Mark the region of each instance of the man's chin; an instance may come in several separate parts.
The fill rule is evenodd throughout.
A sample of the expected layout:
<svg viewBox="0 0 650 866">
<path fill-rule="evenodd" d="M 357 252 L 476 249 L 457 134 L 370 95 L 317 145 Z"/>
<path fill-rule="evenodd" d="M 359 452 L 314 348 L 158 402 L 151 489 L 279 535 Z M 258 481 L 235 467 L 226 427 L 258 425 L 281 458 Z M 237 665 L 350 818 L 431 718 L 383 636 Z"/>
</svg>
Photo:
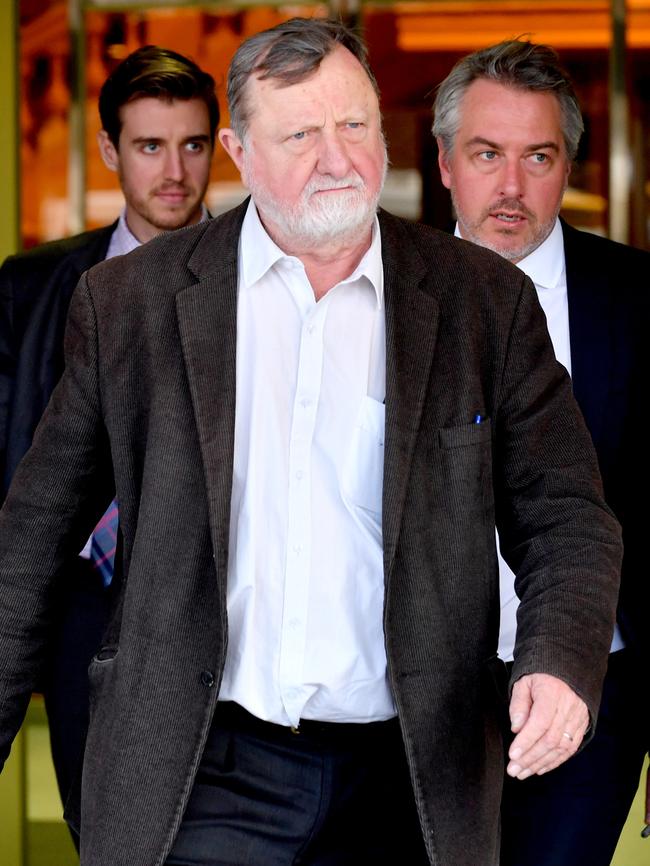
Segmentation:
<svg viewBox="0 0 650 866">
<path fill-rule="evenodd" d="M 316 223 L 308 223 L 301 225 L 297 232 L 302 235 L 302 240 L 312 246 L 317 246 L 322 244 L 343 243 L 351 243 L 356 242 L 357 238 L 370 230 L 374 218 L 374 214 L 365 214 L 354 220 L 347 220 L 327 221 Z"/>
<path fill-rule="evenodd" d="M 168 208 L 149 213 L 146 218 L 158 231 L 172 231 L 198 222 L 201 217 L 201 207 L 183 205 L 181 206 Z"/>
<path fill-rule="evenodd" d="M 524 237 L 520 231 L 505 226 L 489 232 L 478 232 L 461 228 L 462 237 L 499 255 L 506 260 L 516 263 L 529 254 L 540 244 L 534 237 Z"/>
</svg>

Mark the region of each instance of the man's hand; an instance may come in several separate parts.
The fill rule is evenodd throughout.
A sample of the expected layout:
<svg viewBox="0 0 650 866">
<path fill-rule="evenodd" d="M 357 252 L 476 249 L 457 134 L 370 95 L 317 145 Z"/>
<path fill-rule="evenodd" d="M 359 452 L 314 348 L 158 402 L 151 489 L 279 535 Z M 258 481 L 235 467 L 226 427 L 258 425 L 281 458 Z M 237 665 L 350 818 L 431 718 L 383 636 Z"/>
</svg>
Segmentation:
<svg viewBox="0 0 650 866">
<path fill-rule="evenodd" d="M 564 681 L 547 674 L 533 674 L 522 677 L 514 685 L 509 709 L 512 732 L 517 734 L 509 750 L 508 775 L 522 780 L 534 774 L 540 775 L 559 766 L 576 752 L 581 743 L 589 724 L 589 715 L 586 705 Z"/>
</svg>

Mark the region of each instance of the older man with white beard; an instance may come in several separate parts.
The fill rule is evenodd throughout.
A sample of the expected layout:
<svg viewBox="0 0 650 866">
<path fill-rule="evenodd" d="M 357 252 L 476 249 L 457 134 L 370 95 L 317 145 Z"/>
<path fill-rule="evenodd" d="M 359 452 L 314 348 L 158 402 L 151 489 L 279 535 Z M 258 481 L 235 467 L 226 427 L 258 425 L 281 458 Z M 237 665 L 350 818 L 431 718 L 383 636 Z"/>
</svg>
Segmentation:
<svg viewBox="0 0 650 866">
<path fill-rule="evenodd" d="M 106 487 L 114 483 L 122 510 L 115 611 L 104 645 L 91 666 L 93 712 L 79 797 L 70 798 L 68 820 L 81 822 L 82 866 L 205 866 L 496 865 L 506 689 L 496 652 L 499 600 L 494 528 L 496 512 L 507 556 L 522 573 L 522 642 L 513 673 L 512 712 L 519 724 L 508 771 L 524 776 L 561 763 L 578 748 L 595 710 L 614 614 L 620 546 L 618 527 L 601 500 L 593 453 L 563 369 L 556 364 L 532 286 L 520 272 L 489 252 L 375 210 L 387 165 L 376 85 L 360 39 L 338 22 L 296 19 L 246 40 L 232 60 L 228 85 L 231 123 L 219 136 L 252 193 L 251 201 L 215 220 L 89 271 L 77 288 L 69 329 L 66 374 L 0 518 L 0 750 L 7 750 L 45 643 L 44 629 L 60 551 L 89 531 Z"/>
</svg>

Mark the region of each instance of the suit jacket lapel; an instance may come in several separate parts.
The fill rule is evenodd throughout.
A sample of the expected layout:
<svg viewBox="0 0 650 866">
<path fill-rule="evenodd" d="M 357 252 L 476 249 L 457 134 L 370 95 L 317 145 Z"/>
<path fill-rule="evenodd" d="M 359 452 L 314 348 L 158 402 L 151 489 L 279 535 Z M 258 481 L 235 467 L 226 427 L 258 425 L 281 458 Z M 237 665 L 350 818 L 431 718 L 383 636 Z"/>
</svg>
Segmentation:
<svg viewBox="0 0 650 866">
<path fill-rule="evenodd" d="M 227 548 L 234 445 L 236 366 L 237 246 L 246 203 L 241 208 L 213 221 L 202 237 L 188 265 L 200 281 L 177 294 L 177 311 L 181 341 L 198 432 L 207 485 L 215 549 L 219 564 L 224 567 Z M 400 528 L 413 450 L 418 431 L 435 346 L 438 320 L 438 305 L 434 297 L 418 288 L 428 269 L 404 230 L 396 220 L 382 213 L 380 217 L 385 281 L 387 360 L 386 391 L 386 425 L 383 498 L 384 565 L 386 574 L 390 572 Z"/>
<path fill-rule="evenodd" d="M 386 311 L 387 368 L 386 373 L 386 419 L 383 497 L 383 534 L 385 575 L 389 578 L 399 534 L 414 446 L 418 431 L 435 347 L 438 321 L 438 304 L 434 298 L 419 288 L 428 269 L 402 227 L 395 219 L 382 212 L 380 216 Z"/>
<path fill-rule="evenodd" d="M 201 238 L 187 265 L 199 282 L 177 293 L 176 300 L 178 324 L 205 474 L 216 563 L 219 569 L 226 568 L 234 444 L 236 373 L 237 250 L 240 229 L 245 209 L 245 205 L 213 221 Z"/>
<path fill-rule="evenodd" d="M 608 293 L 600 290 L 600 278 L 597 262 L 591 262 L 580 253 L 580 233 L 563 223 L 569 318 L 573 391 L 582 411 L 594 441 L 598 440 L 604 423 L 607 406 L 607 397 L 614 364 L 611 334 L 612 312 Z"/>
</svg>

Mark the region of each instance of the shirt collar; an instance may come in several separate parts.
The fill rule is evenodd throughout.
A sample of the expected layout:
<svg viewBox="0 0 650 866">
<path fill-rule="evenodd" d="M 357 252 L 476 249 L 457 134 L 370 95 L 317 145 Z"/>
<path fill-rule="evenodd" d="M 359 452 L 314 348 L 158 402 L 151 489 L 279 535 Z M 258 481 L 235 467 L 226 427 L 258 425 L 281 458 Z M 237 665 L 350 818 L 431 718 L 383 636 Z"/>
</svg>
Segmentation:
<svg viewBox="0 0 650 866">
<path fill-rule="evenodd" d="M 287 255 L 279 248 L 267 233 L 260 219 L 252 198 L 248 206 L 242 226 L 239 248 L 239 262 L 240 286 L 248 288 L 260 279 L 280 261 L 297 261 L 296 257 Z M 343 284 L 353 282 L 365 277 L 371 285 L 376 295 L 378 309 L 383 307 L 383 286 L 384 280 L 381 250 L 381 234 L 378 220 L 375 216 L 372 228 L 371 245 L 351 275 L 340 282 Z"/>
<path fill-rule="evenodd" d="M 525 273 L 533 282 L 538 287 L 550 289 L 555 288 L 561 283 L 565 265 L 563 235 L 560 220 L 556 219 L 555 225 L 548 236 L 533 252 L 517 263 L 517 267 Z M 455 237 L 462 237 L 456 224 Z"/>
<path fill-rule="evenodd" d="M 130 230 L 126 220 L 126 208 L 123 208 L 120 214 L 117 225 L 111 237 L 109 254 L 107 258 L 117 255 L 126 254 L 132 251 L 141 245 L 141 243 Z M 203 222 L 211 217 L 205 205 L 201 205 L 201 218 L 199 222 Z"/>
<path fill-rule="evenodd" d="M 124 208 L 119 216 L 118 223 L 111 237 L 109 252 L 107 258 L 117 255 L 127 254 L 141 245 L 139 240 L 133 234 L 129 228 L 126 221 L 126 211 Z"/>
<path fill-rule="evenodd" d="M 516 264 L 533 282 L 538 287 L 549 289 L 555 288 L 561 283 L 565 265 L 562 226 L 557 218 L 553 229 L 547 238 L 531 253 Z"/>
</svg>

